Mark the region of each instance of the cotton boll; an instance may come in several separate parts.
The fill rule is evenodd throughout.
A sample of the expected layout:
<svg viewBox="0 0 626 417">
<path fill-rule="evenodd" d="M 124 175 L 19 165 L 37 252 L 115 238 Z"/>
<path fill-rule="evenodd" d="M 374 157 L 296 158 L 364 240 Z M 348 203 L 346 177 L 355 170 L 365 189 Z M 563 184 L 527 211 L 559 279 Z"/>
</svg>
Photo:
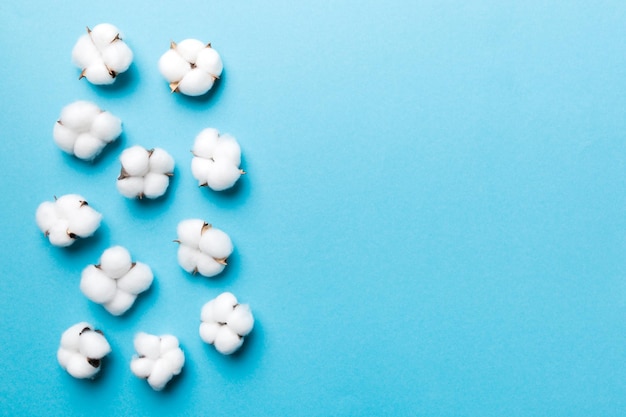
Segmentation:
<svg viewBox="0 0 626 417">
<path fill-rule="evenodd" d="M 129 271 L 132 266 L 132 262 L 130 254 L 126 249 L 120 246 L 114 246 L 104 251 L 100 259 L 100 266 L 103 272 L 110 278 L 117 279 L 121 277 Z"/>
<path fill-rule="evenodd" d="M 89 363 L 88 359 L 78 353 L 74 353 L 70 358 L 66 369 L 69 374 L 75 378 L 81 379 L 92 378 L 99 372 L 100 366 L 95 366 Z"/>
<path fill-rule="evenodd" d="M 80 289 L 86 297 L 94 302 L 101 304 L 110 302 L 114 297 L 116 293 L 116 286 L 115 281 L 111 279 L 101 270 L 92 265 L 90 265 L 84 269 L 81 275 Z"/>
<path fill-rule="evenodd" d="M 61 247 L 65 247 L 69 246 L 74 243 L 74 239 L 70 237 L 70 236 L 67 230 L 68 224 L 67 220 L 58 220 L 57 223 L 48 230 L 48 237 L 51 244 L 55 246 Z"/>
<path fill-rule="evenodd" d="M 196 63 L 197 67 L 210 74 L 218 78 L 221 75 L 223 68 L 222 60 L 218 53 L 212 48 L 208 47 L 208 48 L 205 47 L 197 53 Z"/>
<path fill-rule="evenodd" d="M 172 157 L 162 149 L 158 148 L 149 151 L 139 146 L 135 146 L 125 150 L 122 154 L 120 158 L 122 165 L 122 170 L 117 185 L 120 192 L 125 196 L 130 198 L 137 197 L 157 198 L 163 195 L 166 191 L 169 184 L 169 177 L 173 175 L 174 161 Z M 125 181 L 131 182 L 124 184 Z"/>
<path fill-rule="evenodd" d="M 93 160 L 97 155 L 99 155 L 105 144 L 101 140 L 89 133 L 83 133 L 78 136 L 74 145 L 74 155 L 80 159 L 84 160 L 89 161 Z"/>
<path fill-rule="evenodd" d="M 129 47 L 123 42 L 113 42 L 106 46 L 102 51 L 102 58 L 108 68 L 116 73 L 121 73 L 126 71 L 131 65 L 133 58 L 133 54 Z"/>
<path fill-rule="evenodd" d="M 182 246 L 188 246 L 197 248 L 206 224 L 204 220 L 198 219 L 188 219 L 180 222 L 177 227 L 177 231 L 178 239 Z"/>
<path fill-rule="evenodd" d="M 227 326 L 222 326 L 219 330 L 215 338 L 214 345 L 217 350 L 221 353 L 227 355 L 234 353 L 243 343 L 243 339 Z"/>
<path fill-rule="evenodd" d="M 85 34 L 80 37 L 77 42 L 74 46 L 72 52 L 72 60 L 74 64 L 80 68 L 85 68 L 90 65 L 91 62 L 100 58 L 100 54 L 97 48 L 92 41 L 89 34 Z"/>
<path fill-rule="evenodd" d="M 151 285 L 153 281 L 153 273 L 149 266 L 140 262 L 136 262 L 134 267 L 131 268 L 124 276 L 117 280 L 117 287 L 121 290 L 134 294 L 138 294 L 147 290 Z"/>
<path fill-rule="evenodd" d="M 144 178 L 144 187 L 143 194 L 148 198 L 157 198 L 163 195 L 166 191 L 169 184 L 169 177 L 165 175 L 150 172 Z"/>
<path fill-rule="evenodd" d="M 198 253 L 196 260 L 198 265 L 196 266 L 197 272 L 204 276 L 209 277 L 215 276 L 222 272 L 224 268 L 224 264 L 218 263 L 215 259 L 210 256 L 203 253 Z"/>
<path fill-rule="evenodd" d="M 215 149 L 218 143 L 219 133 L 217 129 L 211 128 L 205 128 L 196 136 L 192 151 L 194 155 L 199 157 L 208 159 L 212 157 Z"/>
<path fill-rule="evenodd" d="M 56 208 L 56 204 L 51 202 L 42 202 L 38 207 L 36 213 L 36 222 L 40 230 L 45 233 L 52 228 L 57 221 L 58 217 Z"/>
<path fill-rule="evenodd" d="M 73 154 L 74 144 L 79 134 L 63 125 L 57 121 L 54 126 L 53 133 L 53 137 L 56 144 L 66 153 Z"/>
<path fill-rule="evenodd" d="M 120 119 L 109 112 L 105 111 L 96 116 L 91 124 L 90 133 L 105 143 L 110 143 L 119 137 L 122 132 L 122 123 Z"/>
<path fill-rule="evenodd" d="M 216 191 L 222 191 L 231 188 L 237 181 L 241 175 L 241 172 L 238 167 L 225 160 L 221 159 L 222 160 L 217 160 L 213 163 L 208 171 L 208 174 L 206 178 L 207 184 L 210 188 Z"/>
<path fill-rule="evenodd" d="M 226 323 L 230 314 L 231 314 L 234 308 L 238 304 L 236 297 L 232 293 L 228 292 L 224 292 L 214 299 L 213 308 L 213 316 L 215 320 L 219 323 Z"/>
<path fill-rule="evenodd" d="M 104 336 L 98 331 L 94 331 L 92 326 L 85 322 L 81 322 L 72 326 L 63 333 L 61 339 L 60 346 L 57 352 L 57 359 L 62 368 L 66 370 L 70 375 L 76 378 L 92 378 L 100 371 L 100 360 L 110 352 L 110 345 Z"/>
<path fill-rule="evenodd" d="M 102 215 L 88 205 L 84 205 L 74 213 L 68 225 L 68 231 L 82 238 L 88 237 L 94 234 L 101 224 Z"/>
<path fill-rule="evenodd" d="M 167 152 L 160 148 L 155 148 L 152 153 L 149 160 L 149 167 L 150 172 L 155 173 L 162 174 L 173 173 L 175 164 L 174 160 Z"/>
<path fill-rule="evenodd" d="M 153 359 L 159 358 L 160 354 L 160 338 L 157 336 L 142 332 L 137 333 L 134 339 L 134 345 L 135 349 L 139 355 Z"/>
<path fill-rule="evenodd" d="M 200 240 L 199 245 L 200 250 L 216 259 L 225 259 L 233 253 L 233 245 L 229 236 L 224 232 L 214 227 L 211 227 L 204 232 Z"/>
<path fill-rule="evenodd" d="M 180 245 L 177 253 L 177 257 L 179 265 L 187 272 L 191 273 L 195 272 L 198 262 L 198 256 L 202 254 L 196 249 L 184 245 Z"/>
<path fill-rule="evenodd" d="M 63 332 L 60 343 L 61 347 L 71 351 L 78 351 L 80 342 L 80 338 L 82 330 L 86 328 L 91 328 L 90 324 L 86 322 L 79 322 L 69 328 Z"/>
<path fill-rule="evenodd" d="M 115 26 L 111 24 L 107 23 L 102 23 L 97 25 L 92 29 L 90 34 L 94 44 L 99 50 L 103 50 L 114 41 L 117 37 L 121 37 L 120 30 Z"/>
<path fill-rule="evenodd" d="M 131 362 L 131 370 L 133 374 L 140 378 L 147 379 L 153 369 L 155 364 L 155 360 L 145 357 L 141 358 L 134 358 Z"/>
<path fill-rule="evenodd" d="M 214 77 L 207 73 L 198 69 L 193 69 L 185 75 L 185 77 L 178 83 L 178 91 L 189 96 L 199 96 L 204 94 L 210 90 L 214 83 Z"/>
<path fill-rule="evenodd" d="M 178 375 L 180 373 L 185 362 L 185 358 L 184 354 L 181 349 L 175 348 L 163 353 L 160 360 L 164 362 L 169 372 L 174 375 Z"/>
<path fill-rule="evenodd" d="M 87 358 L 99 359 L 111 352 L 111 348 L 108 342 L 104 336 L 98 332 L 94 331 L 84 331 L 80 338 L 80 343 L 79 352 Z"/>
<path fill-rule="evenodd" d="M 177 82 L 183 78 L 187 72 L 191 70 L 190 63 L 181 57 L 180 54 L 173 49 L 169 49 L 158 61 L 159 70 L 165 79 L 170 82 Z"/>
<path fill-rule="evenodd" d="M 99 107 L 92 102 L 84 101 L 76 101 L 64 107 L 61 112 L 60 120 L 67 128 L 80 133 L 89 131 L 93 120 L 101 111 Z"/>
<path fill-rule="evenodd" d="M 206 45 L 200 41 L 195 39 L 185 39 L 176 45 L 175 49 L 180 56 L 185 60 L 190 63 L 195 63 L 198 53 L 202 50 L 206 48 Z"/>
<path fill-rule="evenodd" d="M 142 194 L 144 189 L 144 177 L 127 177 L 129 178 L 120 179 L 116 182 L 117 190 L 125 197 L 130 198 L 134 198 Z"/>
<path fill-rule="evenodd" d="M 199 334 L 201 338 L 205 343 L 212 344 L 215 342 L 215 339 L 219 330 L 222 326 L 215 322 L 202 322 L 199 329 Z"/>
<path fill-rule="evenodd" d="M 98 60 L 88 66 L 83 70 L 82 75 L 91 83 L 97 85 L 109 85 L 114 83 L 115 79 L 114 75 L 110 71 L 102 60 Z"/>
<path fill-rule="evenodd" d="M 137 296 L 121 290 L 117 289 L 116 293 L 113 299 L 109 303 L 104 304 L 105 309 L 110 313 L 116 316 L 122 315 L 131 308 L 135 301 Z"/>
<path fill-rule="evenodd" d="M 131 176 L 143 176 L 147 174 L 149 170 L 149 152 L 144 148 L 140 146 L 134 146 L 124 150 L 121 155 L 120 158 L 121 163 L 126 173 Z"/>
<path fill-rule="evenodd" d="M 227 323 L 228 327 L 232 329 L 236 333 L 241 336 L 246 336 L 252 330 L 254 323 L 254 319 L 248 305 L 239 304 L 233 310 L 228 317 Z"/>
</svg>

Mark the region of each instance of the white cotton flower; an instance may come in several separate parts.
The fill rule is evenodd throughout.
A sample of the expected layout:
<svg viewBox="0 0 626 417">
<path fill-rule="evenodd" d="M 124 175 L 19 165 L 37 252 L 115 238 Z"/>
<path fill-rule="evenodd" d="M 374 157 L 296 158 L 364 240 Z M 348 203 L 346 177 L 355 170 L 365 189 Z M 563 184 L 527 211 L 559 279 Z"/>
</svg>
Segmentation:
<svg viewBox="0 0 626 417">
<path fill-rule="evenodd" d="M 179 263 L 183 269 L 192 274 L 199 273 L 204 276 L 209 277 L 214 276 L 222 272 L 227 263 L 227 258 L 233 253 L 233 245 L 229 236 L 224 232 L 214 227 L 200 219 L 189 219 L 180 222 L 177 228 L 178 239 L 175 241 L 179 244 L 178 255 L 178 259 Z"/>
<path fill-rule="evenodd" d="M 57 352 L 57 358 L 60 365 L 64 369 L 72 376 L 79 379 L 92 378 L 100 371 L 101 363 L 102 358 L 110 353 L 111 349 L 109 344 L 101 331 L 95 329 L 89 323 L 81 322 L 72 326 L 63 333 L 61 339 L 59 348 Z"/>
<path fill-rule="evenodd" d="M 121 120 L 109 112 L 101 110 L 96 104 L 86 101 L 76 101 L 64 107 L 58 120 L 54 125 L 53 134 L 54 141 L 63 151 L 80 159 L 90 161 L 97 157 L 108 143 L 115 141 L 122 132 L 122 124 Z"/>
<path fill-rule="evenodd" d="M 128 198 L 141 198 L 146 197 L 150 199 L 154 199 L 163 195 L 166 191 L 169 185 L 169 180 L 173 173 L 175 164 L 173 159 L 165 150 L 158 148 L 148 150 L 140 146 L 134 146 L 124 150 L 119 158 L 122 166 L 120 175 L 117 181 L 117 188 L 122 195 Z"/>
<path fill-rule="evenodd" d="M 72 59 L 75 65 L 81 69 L 80 79 L 85 78 L 93 84 L 102 85 L 112 84 L 116 79 L 117 75 L 126 71 L 131 65 L 133 58 L 133 53 L 122 39 L 122 35 L 118 28 L 108 23 L 104 23 L 95 26 L 93 30 L 87 27 L 87 33 L 83 35 L 79 38 L 72 51 Z"/>
<path fill-rule="evenodd" d="M 83 270 L 81 277 L 80 288 L 84 295 L 95 303 L 102 304 L 107 311 L 116 316 L 123 314 L 133 305 L 137 296 L 148 289 L 151 285 L 153 280 L 153 274 L 149 266 L 140 262 L 132 262 L 129 252 L 121 246 L 116 246 L 106 250 L 102 255 L 98 265 L 90 265 Z"/>
<path fill-rule="evenodd" d="M 207 186 L 216 191 L 221 191 L 232 187 L 245 172 L 239 168 L 241 161 L 241 150 L 239 144 L 233 136 L 226 134 L 220 135 L 216 128 L 206 128 L 199 133 L 196 138 L 192 149 L 193 157 L 191 166 L 193 176 L 197 179 L 200 186 Z"/>
<path fill-rule="evenodd" d="M 70 246 L 77 238 L 86 238 L 94 234 L 99 227 L 102 219 L 102 215 L 90 206 L 84 197 L 74 194 L 70 194 L 57 198 L 55 196 L 55 201 L 49 201 L 41 203 L 36 212 L 36 220 L 37 224 L 40 229 L 54 246 Z"/>
<path fill-rule="evenodd" d="M 203 341 L 209 344 L 213 344 L 219 352 L 226 355 L 234 353 L 243 343 L 244 337 L 250 333 L 254 324 L 254 319 L 252 314 L 248 305 L 239 304 L 235 296 L 229 292 L 224 292 L 214 299 L 206 303 L 203 307 L 201 313 L 201 324 L 199 330 L 199 334 Z"/>
<path fill-rule="evenodd" d="M 199 96 L 204 94 L 210 90 L 214 84 L 215 80 L 219 79 L 223 69 L 222 61 L 219 54 L 212 48 L 210 43 L 206 44 L 196 39 L 186 39 L 179 43 L 171 42 L 169 50 L 161 56 L 158 64 L 160 72 L 169 83 L 172 92 L 179 92 L 186 95 L 193 96 Z"/>
<path fill-rule="evenodd" d="M 179 345 L 178 339 L 174 336 L 168 335 L 157 336 L 141 332 L 135 336 L 134 343 L 135 349 L 137 353 L 133 358 L 130 365 L 132 372 L 139 378 L 146 379 L 149 384 L 154 390 L 158 391 L 162 390 L 169 381 L 176 375 L 180 373 L 185 362 L 185 357 L 183 352 Z"/>
</svg>

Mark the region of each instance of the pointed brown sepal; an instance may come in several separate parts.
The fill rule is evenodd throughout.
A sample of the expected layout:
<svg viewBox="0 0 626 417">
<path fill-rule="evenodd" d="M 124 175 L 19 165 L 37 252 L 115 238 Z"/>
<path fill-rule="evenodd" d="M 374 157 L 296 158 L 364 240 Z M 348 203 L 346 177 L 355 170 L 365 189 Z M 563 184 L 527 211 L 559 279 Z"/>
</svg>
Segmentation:
<svg viewBox="0 0 626 417">
<path fill-rule="evenodd" d="M 192 275 L 196 275 L 198 273 L 198 269 L 197 267 L 192 271 Z"/>
<path fill-rule="evenodd" d="M 118 178 L 116 179 L 121 180 L 122 180 L 129 177 L 128 173 L 126 172 L 124 168 L 122 168 L 120 172 L 120 174 Z"/>
<path fill-rule="evenodd" d="M 86 74 L 86 69 L 83 69 L 80 74 L 79 79 L 80 81 L 81 79 L 86 77 L 85 72 Z"/>
<path fill-rule="evenodd" d="M 206 46 L 206 48 L 212 48 L 211 43 L 212 42 L 208 42 Z"/>
<path fill-rule="evenodd" d="M 176 239 L 172 241 L 175 243 L 181 244 L 180 243 L 182 242 L 180 240 Z"/>
<path fill-rule="evenodd" d="M 227 258 L 218 258 L 220 259 L 215 259 L 216 262 L 222 265 L 226 266 L 227 264 Z"/>
<path fill-rule="evenodd" d="M 244 175 L 248 173 L 242 169 L 239 170 L 241 171 L 239 171 L 241 175 Z"/>
<path fill-rule="evenodd" d="M 111 42 L 112 43 L 116 41 L 120 41 L 121 39 L 120 34 L 118 33 Z"/>
<path fill-rule="evenodd" d="M 169 177 L 173 177 L 174 175 L 174 173 L 173 172 L 170 172 L 163 174 Z"/>
<path fill-rule="evenodd" d="M 149 157 L 152 156 L 153 152 L 154 154 L 155 149 L 153 148 L 149 150 L 147 150 L 147 151 L 149 155 Z"/>
<path fill-rule="evenodd" d="M 92 31 L 87 25 L 86 30 L 88 34 L 91 34 Z"/>
<path fill-rule="evenodd" d="M 97 368 L 100 366 L 100 359 L 87 358 L 87 361 L 92 367 Z"/>
<path fill-rule="evenodd" d="M 170 49 L 176 49 L 177 45 L 175 41 L 174 43 L 173 39 L 170 43 Z"/>
<path fill-rule="evenodd" d="M 178 88 L 179 82 L 172 82 L 169 84 L 170 90 L 171 88 L 171 93 L 173 93 L 178 92 Z"/>
<path fill-rule="evenodd" d="M 80 203 L 80 207 L 87 206 L 89 205 L 87 201 L 83 200 L 81 200 Z"/>
<path fill-rule="evenodd" d="M 201 230 L 201 234 L 205 232 L 212 227 L 212 225 L 208 223 L 205 222 L 203 225 L 202 229 Z"/>
</svg>

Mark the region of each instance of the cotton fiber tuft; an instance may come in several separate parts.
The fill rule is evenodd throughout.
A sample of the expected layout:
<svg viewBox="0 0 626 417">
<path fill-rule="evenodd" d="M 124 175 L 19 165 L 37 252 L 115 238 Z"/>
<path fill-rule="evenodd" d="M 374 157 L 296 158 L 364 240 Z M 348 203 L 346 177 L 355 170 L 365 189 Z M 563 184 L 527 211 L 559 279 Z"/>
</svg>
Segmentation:
<svg viewBox="0 0 626 417">
<path fill-rule="evenodd" d="M 102 215 L 91 207 L 87 202 L 85 198 L 76 194 L 68 194 L 54 200 L 41 203 L 36 212 L 36 221 L 38 226 L 48 239 L 52 245 L 57 246 L 64 247 L 72 245 L 77 238 L 86 238 L 94 234 L 99 227 L 102 219 Z"/>
<path fill-rule="evenodd" d="M 81 379 L 94 378 L 100 370 L 102 358 L 112 351 L 108 342 L 101 331 L 93 329 L 93 326 L 86 322 L 80 322 L 67 329 L 62 335 L 59 348 L 57 352 L 57 359 L 62 368 L 75 378 Z"/>
<path fill-rule="evenodd" d="M 116 184 L 119 192 L 124 196 L 128 198 L 144 198 L 155 199 L 165 194 L 168 187 L 170 179 L 173 175 L 175 163 L 172 157 L 165 150 L 158 148 L 148 150 L 140 146 L 134 146 L 124 150 L 120 157 L 122 168 Z"/>
<path fill-rule="evenodd" d="M 188 272 L 193 274 L 198 273 L 204 276 L 209 277 L 214 276 L 222 272 L 227 264 L 227 258 L 233 253 L 233 245 L 229 236 L 221 230 L 216 228 L 200 219 L 188 219 L 180 222 L 177 228 L 178 239 L 175 241 L 179 243 L 178 256 L 178 261 L 182 268 Z"/>
<path fill-rule="evenodd" d="M 201 324 L 199 330 L 199 334 L 203 341 L 209 344 L 213 344 L 220 353 L 227 355 L 234 353 L 243 343 L 244 337 L 250 333 L 254 324 L 254 319 L 252 314 L 248 305 L 243 304 L 239 304 L 235 296 L 229 292 L 224 292 L 214 299 L 206 303 L 201 310 Z"/>
<path fill-rule="evenodd" d="M 216 191 L 221 191 L 232 187 L 244 172 L 239 168 L 241 161 L 241 150 L 239 144 L 233 136 L 226 134 L 220 135 L 216 129 L 212 128 L 206 128 L 199 133 L 196 137 L 192 151 L 193 157 L 191 166 L 193 175 L 201 186 L 207 186 Z"/>
<path fill-rule="evenodd" d="M 162 390 L 171 379 L 176 375 L 180 374 L 185 362 L 185 357 L 183 352 L 179 345 L 178 339 L 174 336 L 168 335 L 157 336 L 142 332 L 135 335 L 134 344 L 137 354 L 133 358 L 130 365 L 132 373 L 139 378 L 146 379 L 149 384 L 154 390 L 158 391 Z"/>
</svg>

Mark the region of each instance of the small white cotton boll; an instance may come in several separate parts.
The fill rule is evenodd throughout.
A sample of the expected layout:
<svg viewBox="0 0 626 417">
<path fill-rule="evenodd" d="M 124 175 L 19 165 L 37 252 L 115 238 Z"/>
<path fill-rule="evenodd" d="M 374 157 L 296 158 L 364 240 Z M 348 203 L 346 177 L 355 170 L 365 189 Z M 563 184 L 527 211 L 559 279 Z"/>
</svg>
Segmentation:
<svg viewBox="0 0 626 417">
<path fill-rule="evenodd" d="M 149 160 L 150 172 L 155 173 L 162 174 L 173 173 L 175 165 L 174 159 L 164 150 L 160 148 L 154 148 Z"/>
<path fill-rule="evenodd" d="M 105 143 L 109 143 L 117 139 L 122 134 L 122 123 L 120 119 L 108 111 L 104 111 L 94 118 L 91 127 L 90 133 Z"/>
<path fill-rule="evenodd" d="M 211 128 L 205 128 L 196 136 L 192 150 L 193 154 L 196 156 L 207 159 L 212 157 L 214 150 L 218 143 L 219 133 L 217 129 Z"/>
<path fill-rule="evenodd" d="M 211 166 L 208 172 L 207 179 L 207 185 L 212 189 L 216 191 L 222 191 L 233 187 L 241 175 L 240 169 L 228 161 L 222 159 L 220 160 L 216 160 Z"/>
<path fill-rule="evenodd" d="M 101 214 L 88 205 L 84 204 L 80 209 L 74 212 L 68 225 L 68 231 L 82 238 L 88 237 L 94 234 L 101 224 L 102 216 Z"/>
<path fill-rule="evenodd" d="M 200 186 L 203 186 L 207 184 L 207 180 L 211 166 L 213 162 L 207 159 L 196 157 L 192 158 L 191 168 L 193 177 L 197 180 Z"/>
<path fill-rule="evenodd" d="M 132 268 L 132 261 L 131 256 L 127 249 L 121 246 L 114 246 L 104 251 L 100 259 L 100 268 L 107 276 L 113 279 L 118 279 L 127 273 Z"/>
<path fill-rule="evenodd" d="M 116 186 L 118 190 L 124 197 L 131 198 L 135 198 L 142 194 L 144 189 L 144 177 L 130 177 L 122 179 L 117 179 Z"/>
<path fill-rule="evenodd" d="M 199 96 L 204 94 L 210 90 L 214 83 L 214 77 L 211 75 L 203 71 L 196 68 L 187 73 L 178 85 L 178 91 L 189 96 Z"/>
<path fill-rule="evenodd" d="M 79 353 L 73 353 L 69 360 L 68 364 L 66 369 L 69 374 L 75 378 L 80 379 L 85 379 L 94 377 L 98 373 L 100 369 L 99 362 L 97 361 L 92 364 L 88 360 L 88 359 Z"/>
<path fill-rule="evenodd" d="M 91 31 L 90 35 L 93 42 L 98 49 L 102 50 L 112 43 L 117 37 L 121 37 L 122 35 L 117 27 L 111 24 L 107 23 L 102 23 L 95 26 Z"/>
<path fill-rule="evenodd" d="M 153 359 L 159 358 L 160 354 L 160 338 L 157 336 L 142 332 L 137 333 L 134 339 L 134 346 L 137 353 L 141 356 L 147 357 Z"/>
<path fill-rule="evenodd" d="M 69 235 L 68 230 L 68 222 L 65 220 L 60 220 L 48 230 L 48 238 L 50 242 L 53 246 L 61 247 L 65 247 L 69 246 L 73 244 L 75 240 Z"/>
<path fill-rule="evenodd" d="M 146 149 L 140 146 L 134 146 L 124 150 L 120 156 L 120 160 L 123 168 L 126 173 L 131 176 L 143 176 L 147 174 L 149 170 L 149 160 L 150 154 Z"/>
<path fill-rule="evenodd" d="M 102 111 L 97 105 L 88 101 L 76 101 L 62 108 L 60 120 L 62 124 L 68 128 L 77 132 L 88 132 L 95 117 Z"/>
<path fill-rule="evenodd" d="M 97 85 L 109 85 L 114 83 L 115 77 L 111 73 L 102 60 L 99 60 L 85 68 L 81 74 L 91 83 Z"/>
<path fill-rule="evenodd" d="M 214 299 L 213 310 L 213 316 L 216 322 L 224 324 L 226 323 L 234 308 L 237 304 L 237 299 L 232 293 L 228 292 L 224 292 Z"/>
<path fill-rule="evenodd" d="M 228 355 L 234 353 L 243 343 L 243 339 L 227 326 L 222 326 L 219 330 L 215 338 L 214 345 L 217 350 L 224 355 Z"/>
<path fill-rule="evenodd" d="M 58 122 L 55 122 L 53 133 L 53 137 L 55 142 L 60 149 L 69 154 L 73 154 L 74 144 L 79 134 L 68 128 L 64 125 Z"/>
<path fill-rule="evenodd" d="M 206 225 L 207 225 L 205 221 L 200 219 L 187 219 L 180 222 L 177 227 L 177 233 L 178 239 L 182 245 L 189 246 L 197 248 L 202 235 L 203 229 L 204 231 Z"/>
<path fill-rule="evenodd" d="M 116 293 L 116 286 L 115 281 L 110 278 L 101 270 L 92 265 L 90 265 L 83 270 L 81 275 L 80 288 L 83 293 L 86 297 L 94 302 L 101 304 L 106 303 L 112 300 Z"/>
<path fill-rule="evenodd" d="M 89 34 L 85 34 L 78 38 L 77 42 L 74 46 L 72 52 L 72 62 L 77 66 L 82 69 L 83 69 L 90 65 L 94 61 L 100 59 L 100 54 L 97 48 L 94 44 Z"/>
<path fill-rule="evenodd" d="M 184 354 L 182 350 L 178 348 L 172 349 L 162 354 L 161 360 L 165 363 L 170 373 L 174 375 L 178 375 L 180 373 L 185 362 L 185 358 Z"/>
<path fill-rule="evenodd" d="M 108 68 L 116 73 L 122 73 L 128 70 L 133 60 L 133 54 L 129 47 L 123 42 L 116 41 L 108 44 L 102 51 L 102 58 Z"/>
<path fill-rule="evenodd" d="M 225 265 L 216 261 L 215 259 L 208 255 L 203 253 L 199 252 L 196 259 L 197 261 L 197 266 L 196 268 L 198 273 L 206 277 L 211 277 L 217 275 L 222 272 L 225 267 Z"/>
<path fill-rule="evenodd" d="M 136 357 L 131 360 L 131 365 L 130 365 L 132 373 L 139 378 L 147 379 L 154 368 L 155 360 L 150 358 L 144 357 L 142 358 Z"/>
<path fill-rule="evenodd" d="M 55 203 L 47 201 L 40 204 L 37 209 L 36 214 L 36 223 L 40 230 L 44 233 L 51 229 L 58 220 L 58 216 Z"/>
<path fill-rule="evenodd" d="M 201 338 L 205 343 L 212 344 L 215 342 L 215 339 L 219 330 L 222 326 L 215 322 L 202 322 L 199 328 L 199 334 Z"/>
<path fill-rule="evenodd" d="M 81 334 L 80 341 L 79 353 L 90 359 L 101 359 L 109 353 L 111 352 L 111 348 L 107 340 L 101 333 L 94 331 L 86 331 Z"/>
<path fill-rule="evenodd" d="M 104 305 L 104 307 L 107 311 L 113 315 L 118 316 L 123 314 L 131 308 L 135 301 L 137 296 L 135 294 L 131 294 L 125 291 L 118 289 L 115 294 L 112 300 Z"/>
<path fill-rule="evenodd" d="M 90 161 L 100 154 L 105 145 L 105 143 L 90 133 L 81 133 L 77 138 L 75 142 L 73 151 L 75 156 L 83 160 Z"/>
<path fill-rule="evenodd" d="M 165 79 L 169 82 L 179 82 L 191 68 L 190 63 L 180 56 L 174 49 L 170 49 L 160 57 L 158 64 L 159 70 Z"/>
<path fill-rule="evenodd" d="M 214 317 L 214 300 L 210 300 L 210 301 L 204 304 L 201 310 L 201 321 L 204 322 L 212 322 L 216 321 Z"/>
<path fill-rule="evenodd" d="M 218 78 L 221 74 L 223 69 L 223 64 L 220 56 L 215 49 L 210 47 L 206 47 L 198 52 L 196 60 L 196 66 L 201 69 L 210 74 Z"/>
<path fill-rule="evenodd" d="M 206 44 L 198 40 L 194 39 L 185 39 L 177 44 L 174 48 L 179 55 L 189 63 L 195 63 L 198 53 L 206 47 Z"/>
<path fill-rule="evenodd" d="M 181 267 L 187 272 L 192 273 L 196 272 L 198 258 L 201 254 L 198 250 L 188 246 L 184 245 L 180 245 L 178 249 L 177 256 L 178 262 Z"/>
<path fill-rule="evenodd" d="M 157 198 L 165 194 L 169 184 L 169 178 L 167 175 L 149 172 L 144 178 L 144 187 L 143 192 L 144 196 L 148 198 L 153 199 Z"/>
<path fill-rule="evenodd" d="M 169 364 L 162 359 L 158 359 L 155 363 L 151 373 L 147 380 L 149 384 L 154 390 L 159 391 L 163 389 L 167 383 L 171 380 L 173 376 L 169 368 Z"/>
<path fill-rule="evenodd" d="M 221 230 L 214 227 L 211 227 L 203 233 L 199 243 L 200 250 L 216 259 L 226 259 L 233 253 L 233 245 L 229 236 Z"/>
<path fill-rule="evenodd" d="M 232 136 L 228 134 L 225 134 L 220 137 L 219 145 L 215 148 L 213 156 L 216 159 L 221 159 L 223 158 L 233 163 L 237 167 L 239 167 L 241 160 L 241 149 L 239 144 L 236 139 Z"/>
<path fill-rule="evenodd" d="M 124 276 L 117 280 L 117 286 L 119 289 L 132 294 L 138 294 L 147 290 L 151 285 L 153 281 L 153 273 L 149 266 L 140 262 L 136 262 L 135 265 Z"/>
<path fill-rule="evenodd" d="M 253 327 L 254 323 L 254 319 L 252 314 L 248 305 L 238 304 L 234 309 L 228 317 L 227 324 L 234 332 L 241 336 L 245 336 L 250 333 Z"/>
<path fill-rule="evenodd" d="M 160 336 L 160 354 L 163 355 L 168 352 L 179 348 L 179 342 L 177 338 L 175 336 L 171 335 L 164 335 Z"/>
<path fill-rule="evenodd" d="M 79 322 L 69 328 L 63 332 L 60 343 L 60 346 L 71 351 L 78 351 L 80 343 L 80 339 L 81 333 L 84 329 L 91 329 L 92 327 L 89 323 L 85 322 Z"/>
</svg>

